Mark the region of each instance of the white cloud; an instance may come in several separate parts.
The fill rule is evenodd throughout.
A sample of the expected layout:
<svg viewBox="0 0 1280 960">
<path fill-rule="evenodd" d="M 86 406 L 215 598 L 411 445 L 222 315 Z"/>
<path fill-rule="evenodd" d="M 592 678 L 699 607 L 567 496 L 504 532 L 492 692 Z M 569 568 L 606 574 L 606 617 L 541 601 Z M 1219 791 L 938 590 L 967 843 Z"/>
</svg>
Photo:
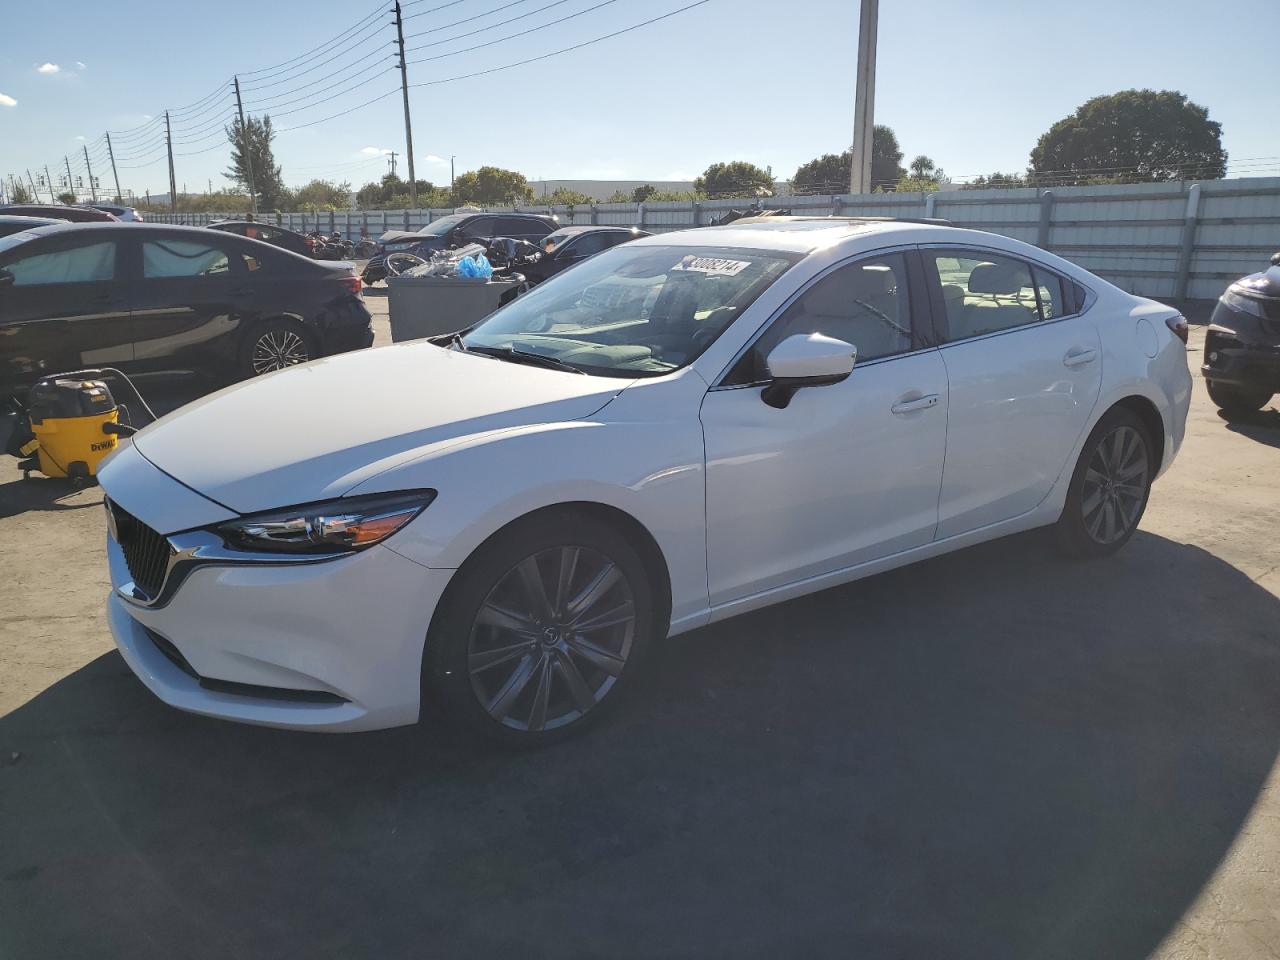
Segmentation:
<svg viewBox="0 0 1280 960">
<path fill-rule="evenodd" d="M 439 156 L 432 154 L 427 154 L 424 159 L 426 163 L 439 164 L 447 163 L 445 159 Z"/>
<path fill-rule="evenodd" d="M 388 148 L 381 148 L 373 146 L 367 146 L 358 151 L 362 154 L 369 157 L 387 155 L 393 152 Z"/>
<path fill-rule="evenodd" d="M 87 65 L 83 62 L 79 61 L 75 61 L 75 65 L 78 70 L 83 71 L 87 69 Z"/>
<path fill-rule="evenodd" d="M 16 99 L 0 92 L 0 106 L 7 107 L 13 107 L 17 105 Z"/>
<path fill-rule="evenodd" d="M 58 65 L 51 62 L 46 62 L 37 66 L 36 69 L 38 73 L 47 75 L 59 73 L 61 68 Z"/>
<path fill-rule="evenodd" d="M 77 141 L 85 141 L 86 137 L 82 135 L 78 135 L 73 138 Z"/>
</svg>

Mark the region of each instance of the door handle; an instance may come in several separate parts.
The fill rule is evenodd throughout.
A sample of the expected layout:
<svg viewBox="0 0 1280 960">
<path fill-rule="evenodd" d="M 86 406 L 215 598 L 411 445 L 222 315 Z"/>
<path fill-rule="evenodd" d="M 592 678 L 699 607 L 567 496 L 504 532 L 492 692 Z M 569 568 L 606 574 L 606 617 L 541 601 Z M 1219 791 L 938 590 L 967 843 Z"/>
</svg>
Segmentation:
<svg viewBox="0 0 1280 960">
<path fill-rule="evenodd" d="M 891 412 L 898 415 L 905 414 L 934 407 L 939 403 L 940 397 L 936 393 L 911 399 L 901 399 L 891 407 Z"/>
<path fill-rule="evenodd" d="M 1070 351 L 1064 356 L 1063 361 L 1064 365 L 1068 367 L 1078 367 L 1093 362 L 1097 356 L 1097 350 L 1091 348 L 1087 349 Z"/>
</svg>

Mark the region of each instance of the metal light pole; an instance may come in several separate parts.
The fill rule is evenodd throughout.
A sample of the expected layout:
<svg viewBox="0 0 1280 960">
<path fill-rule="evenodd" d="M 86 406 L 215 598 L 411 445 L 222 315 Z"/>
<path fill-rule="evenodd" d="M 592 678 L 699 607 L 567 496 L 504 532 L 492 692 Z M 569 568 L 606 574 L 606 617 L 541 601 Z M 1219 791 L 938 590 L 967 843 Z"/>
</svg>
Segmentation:
<svg viewBox="0 0 1280 960">
<path fill-rule="evenodd" d="M 454 162 L 456 158 L 454 155 L 451 155 L 450 160 L 451 173 L 450 192 L 452 195 L 454 188 L 455 175 L 454 170 Z"/>
<path fill-rule="evenodd" d="M 878 15 L 878 0 L 862 0 L 859 24 L 855 110 L 850 187 L 850 194 L 871 193 L 872 144 L 874 123 L 874 97 Z"/>
<path fill-rule="evenodd" d="M 400 2 L 396 0 L 394 9 L 402 89 L 406 135 L 406 154 L 410 192 L 411 208 L 418 209 L 418 203 L 413 151 L 412 134 L 405 53 L 402 16 Z"/>
</svg>

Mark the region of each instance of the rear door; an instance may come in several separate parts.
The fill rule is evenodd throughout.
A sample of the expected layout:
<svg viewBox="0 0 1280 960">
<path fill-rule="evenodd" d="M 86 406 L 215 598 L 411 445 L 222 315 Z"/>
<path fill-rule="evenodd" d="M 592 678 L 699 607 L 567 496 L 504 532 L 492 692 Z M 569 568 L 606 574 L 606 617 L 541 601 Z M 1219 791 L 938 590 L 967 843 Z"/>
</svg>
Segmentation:
<svg viewBox="0 0 1280 960">
<path fill-rule="evenodd" d="M 96 366 L 128 366 L 133 357 L 131 320 L 121 245 L 101 231 L 91 230 L 83 233 L 66 234 L 17 246 L 0 259 L 0 268 L 14 279 L 0 286 L 0 385 L 26 385 L 43 375 Z"/>
<path fill-rule="evenodd" d="M 156 234 L 139 238 L 140 265 L 134 316 L 134 363 L 142 371 L 181 370 L 207 370 L 232 361 L 241 320 L 236 301 L 247 293 L 247 269 L 234 240 L 193 238 Z"/>
<path fill-rule="evenodd" d="M 1068 464 L 1068 457 L 1089 422 L 1100 390 L 1102 358 L 1099 335 L 1091 318 L 1069 305 L 1071 283 L 1052 271 L 1000 251 L 939 246 L 923 250 L 927 276 L 935 304 L 934 315 L 943 319 L 939 336 L 949 384 L 949 417 L 937 536 L 942 539 L 1025 514 L 1041 503 Z"/>
</svg>

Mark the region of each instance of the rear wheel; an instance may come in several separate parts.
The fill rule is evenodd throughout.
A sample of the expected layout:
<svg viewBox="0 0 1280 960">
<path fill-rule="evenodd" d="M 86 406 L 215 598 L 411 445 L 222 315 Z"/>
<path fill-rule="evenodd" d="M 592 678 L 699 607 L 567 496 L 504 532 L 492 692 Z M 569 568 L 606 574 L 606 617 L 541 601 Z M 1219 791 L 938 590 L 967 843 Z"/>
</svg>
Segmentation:
<svg viewBox="0 0 1280 960">
<path fill-rule="evenodd" d="M 1206 380 L 1207 391 L 1211 399 L 1218 408 L 1228 415 L 1244 415 L 1258 411 L 1271 399 L 1272 394 L 1264 390 L 1253 390 L 1219 384 Z"/>
<path fill-rule="evenodd" d="M 1083 448 L 1072 478 L 1063 512 L 1057 524 L 1058 540 L 1069 554 L 1081 557 L 1105 556 L 1115 552 L 1133 535 L 1144 512 L 1157 465 L 1153 454 L 1154 446 L 1141 419 L 1130 410 L 1119 407 L 1107 413 L 1093 430 Z"/>
<path fill-rule="evenodd" d="M 448 716 L 471 731 L 512 744 L 535 746 L 587 726 L 614 704 L 655 633 L 653 591 L 644 563 L 625 538 L 609 527 L 577 513 L 537 516 L 516 524 L 489 542 L 460 570 L 433 623 L 424 660 L 424 703 L 443 703 Z"/>
<path fill-rule="evenodd" d="M 244 377 L 252 377 L 306 362 L 317 357 L 318 353 L 314 338 L 306 329 L 294 321 L 282 318 L 277 318 L 255 327 L 241 347 L 240 372 Z"/>
</svg>

